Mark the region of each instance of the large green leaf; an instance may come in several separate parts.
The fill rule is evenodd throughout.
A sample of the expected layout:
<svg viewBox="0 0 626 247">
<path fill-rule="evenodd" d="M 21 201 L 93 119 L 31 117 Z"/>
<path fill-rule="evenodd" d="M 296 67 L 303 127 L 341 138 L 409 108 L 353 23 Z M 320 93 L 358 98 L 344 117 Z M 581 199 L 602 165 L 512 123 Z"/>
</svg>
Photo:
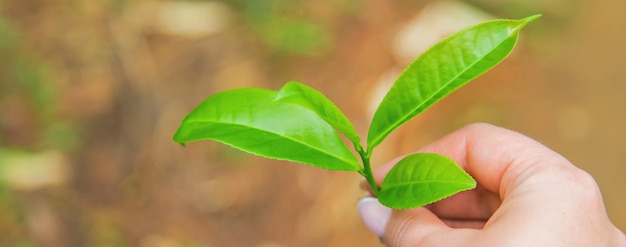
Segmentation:
<svg viewBox="0 0 626 247">
<path fill-rule="evenodd" d="M 475 188 L 476 184 L 475 180 L 455 163 L 454 161 L 442 155 L 430 153 L 417 153 L 404 158 L 393 167 L 386 176 L 382 183 L 380 191 L 378 195 L 379 200 L 382 204 L 392 208 L 401 209 L 413 208 L 422 206 L 432 203 L 450 196 L 458 192 Z"/>
<path fill-rule="evenodd" d="M 293 81 L 283 86 L 279 91 L 276 100 L 281 101 L 295 103 L 305 107 L 317 113 L 322 118 L 332 126 L 347 137 L 356 147 L 360 146 L 360 138 L 352 124 L 340 109 L 336 105 L 320 92 L 306 85 Z"/>
<path fill-rule="evenodd" d="M 392 131 L 452 92 L 482 74 L 502 61 L 512 50 L 516 43 L 520 29 L 530 22 L 540 17 L 540 14 L 519 20 L 498 20 L 485 22 L 458 32 L 435 45 L 420 56 L 401 74 L 384 98 L 373 118 L 368 135 L 368 150 L 372 150 L 376 146 Z"/>
<path fill-rule="evenodd" d="M 351 153 L 333 128 L 314 112 L 290 103 L 282 103 L 275 101 L 277 93 L 270 90 L 254 88 L 245 88 L 226 91 L 212 95 L 185 117 L 180 127 L 174 136 L 174 140 L 182 144 L 193 141 L 209 139 L 224 143 L 250 153 L 269 158 L 298 162 L 332 170 L 339 170 L 358 171 L 360 167 L 356 157 Z"/>
</svg>

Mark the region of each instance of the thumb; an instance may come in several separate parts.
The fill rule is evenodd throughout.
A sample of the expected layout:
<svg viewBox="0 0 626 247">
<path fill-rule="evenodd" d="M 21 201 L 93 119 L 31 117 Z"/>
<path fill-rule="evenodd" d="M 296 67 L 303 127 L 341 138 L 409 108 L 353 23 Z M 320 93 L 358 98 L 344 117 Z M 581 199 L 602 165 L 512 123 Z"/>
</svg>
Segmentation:
<svg viewBox="0 0 626 247">
<path fill-rule="evenodd" d="M 392 212 L 391 208 L 386 207 L 379 202 L 378 199 L 371 197 L 365 197 L 359 201 L 358 206 L 358 211 L 366 227 L 373 233 L 380 237 L 382 237 L 385 231 L 386 225 L 390 218 Z"/>
<path fill-rule="evenodd" d="M 436 246 L 465 246 L 470 243 L 469 239 L 476 230 L 470 229 L 454 229 L 449 227 L 428 209 L 423 207 L 407 210 L 394 210 L 386 227 L 383 239 L 386 246 L 390 247 L 413 246 L 421 246 L 425 247 Z"/>
</svg>

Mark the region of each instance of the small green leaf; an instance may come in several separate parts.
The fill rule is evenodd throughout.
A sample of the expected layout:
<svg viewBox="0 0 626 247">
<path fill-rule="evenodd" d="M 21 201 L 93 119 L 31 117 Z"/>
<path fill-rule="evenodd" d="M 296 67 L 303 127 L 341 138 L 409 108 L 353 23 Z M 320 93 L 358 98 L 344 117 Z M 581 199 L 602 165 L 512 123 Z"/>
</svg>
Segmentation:
<svg viewBox="0 0 626 247">
<path fill-rule="evenodd" d="M 378 195 L 379 200 L 382 204 L 391 208 L 400 209 L 414 208 L 423 206 L 445 198 L 462 191 L 469 190 L 475 188 L 476 184 L 475 180 L 455 163 L 454 161 L 442 155 L 430 153 L 416 153 L 404 158 L 393 167 L 386 176 L 381 186 L 381 189 Z"/>
<path fill-rule="evenodd" d="M 333 128 L 315 113 L 294 104 L 275 102 L 277 92 L 265 89 L 251 88 L 246 88 L 227 91 L 212 95 L 186 116 L 173 139 L 182 144 L 193 141 L 202 140 L 213 140 L 221 142 L 250 153 L 269 158 L 298 162 L 332 170 L 340 170 L 357 171 L 361 169 L 356 158 L 349 150 Z"/>
<path fill-rule="evenodd" d="M 347 137 L 356 147 L 360 146 L 360 138 L 352 124 L 340 109 L 336 105 L 320 92 L 306 85 L 293 81 L 287 83 L 278 93 L 276 100 L 283 102 L 288 102 L 297 104 L 312 110 L 332 126 Z"/>
<path fill-rule="evenodd" d="M 492 68 L 509 55 L 516 43 L 520 29 L 530 22 L 540 17 L 540 14 L 519 20 L 498 20 L 485 22 L 458 32 L 435 45 L 415 60 L 398 78 L 379 106 L 373 118 L 368 135 L 368 150 L 372 150 L 376 146 L 392 131 L 452 92 Z"/>
</svg>

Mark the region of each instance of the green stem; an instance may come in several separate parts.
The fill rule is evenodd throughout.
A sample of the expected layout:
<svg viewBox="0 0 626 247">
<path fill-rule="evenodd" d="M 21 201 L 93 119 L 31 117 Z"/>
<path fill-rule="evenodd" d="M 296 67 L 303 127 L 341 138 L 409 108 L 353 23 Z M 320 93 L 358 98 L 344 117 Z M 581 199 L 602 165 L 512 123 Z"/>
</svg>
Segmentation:
<svg viewBox="0 0 626 247">
<path fill-rule="evenodd" d="M 378 196 L 379 188 L 376 182 L 371 168 L 370 159 L 370 154 L 361 150 L 361 151 L 358 152 L 362 160 L 363 164 L 363 172 L 360 173 L 366 178 L 366 179 L 374 195 L 374 196 Z"/>
</svg>

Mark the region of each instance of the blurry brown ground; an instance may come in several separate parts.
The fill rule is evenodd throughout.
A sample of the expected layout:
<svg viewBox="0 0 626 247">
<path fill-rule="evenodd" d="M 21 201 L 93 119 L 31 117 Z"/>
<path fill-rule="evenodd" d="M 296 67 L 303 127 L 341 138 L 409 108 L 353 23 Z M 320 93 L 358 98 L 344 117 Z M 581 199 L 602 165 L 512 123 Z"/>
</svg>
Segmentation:
<svg viewBox="0 0 626 247">
<path fill-rule="evenodd" d="M 324 92 L 342 108 L 364 136 L 370 119 L 368 109 L 374 90 L 389 71 L 407 65 L 394 54 L 394 41 L 405 25 L 432 1 L 385 0 L 299 1 L 259 1 L 233 0 L 221 2 L 194 1 L 186 2 L 99 0 L 0 0 L 0 247 L 122 246 L 179 247 L 186 246 L 379 246 L 377 238 L 363 227 L 356 213 L 356 203 L 362 195 L 357 175 L 251 157 L 213 142 L 197 142 L 183 149 L 170 139 L 184 115 L 209 94 L 232 88 L 252 86 L 276 89 L 289 79 L 304 82 Z M 480 120 L 520 131 L 543 142 L 595 176 L 602 189 L 611 219 L 622 229 L 626 229 L 626 20 L 626 2 L 619 0 L 591 1 L 472 0 L 467 2 L 494 17 L 519 18 L 540 12 L 545 16 L 524 30 L 517 50 L 505 62 L 421 115 L 383 143 L 374 158 L 377 165 L 417 148 L 461 126 Z"/>
</svg>

